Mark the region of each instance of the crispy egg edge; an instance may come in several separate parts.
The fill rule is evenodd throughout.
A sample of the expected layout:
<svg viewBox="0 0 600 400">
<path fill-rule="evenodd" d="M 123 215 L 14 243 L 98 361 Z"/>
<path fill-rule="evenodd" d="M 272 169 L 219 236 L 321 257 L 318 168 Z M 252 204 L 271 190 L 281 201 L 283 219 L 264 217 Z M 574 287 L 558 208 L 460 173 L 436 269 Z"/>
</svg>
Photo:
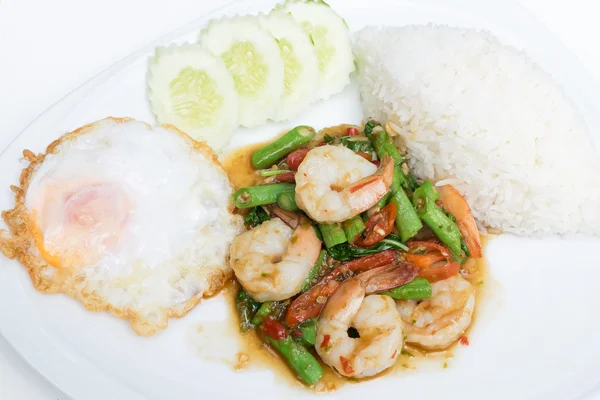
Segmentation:
<svg viewBox="0 0 600 400">
<path fill-rule="evenodd" d="M 137 120 L 128 117 L 122 118 L 109 117 L 89 124 L 65 134 L 48 145 L 44 154 L 35 154 L 26 148 L 23 152 L 23 159 L 30 164 L 22 170 L 19 180 L 19 186 L 11 185 L 11 189 L 15 195 L 15 205 L 12 209 L 3 211 L 1 215 L 9 230 L 0 229 L 0 250 L 7 258 L 18 260 L 27 270 L 35 289 L 43 293 L 63 293 L 79 301 L 87 310 L 95 312 L 107 311 L 114 316 L 123 319 L 128 319 L 132 328 L 138 335 L 149 336 L 166 328 L 170 318 L 182 318 L 204 298 L 217 294 L 232 277 L 232 272 L 212 276 L 207 290 L 192 297 L 179 312 L 173 309 L 164 309 L 162 321 L 151 324 L 132 308 L 118 308 L 108 303 L 98 296 L 85 290 L 84 281 L 71 271 L 64 269 L 55 269 L 56 273 L 50 278 L 43 276 L 42 271 L 49 265 L 34 255 L 35 247 L 30 221 L 30 216 L 25 206 L 25 198 L 31 179 L 48 154 L 57 153 L 60 144 L 92 131 L 99 126 L 108 122 L 123 124 Z M 159 126 L 183 137 L 192 148 L 203 153 L 216 167 L 221 169 L 228 180 L 227 175 L 213 150 L 204 142 L 198 142 L 171 124 L 164 124 Z M 230 203 L 228 212 L 232 212 L 234 207 Z M 228 253 L 224 262 L 228 265 Z M 144 123 L 151 130 L 151 125 Z"/>
</svg>

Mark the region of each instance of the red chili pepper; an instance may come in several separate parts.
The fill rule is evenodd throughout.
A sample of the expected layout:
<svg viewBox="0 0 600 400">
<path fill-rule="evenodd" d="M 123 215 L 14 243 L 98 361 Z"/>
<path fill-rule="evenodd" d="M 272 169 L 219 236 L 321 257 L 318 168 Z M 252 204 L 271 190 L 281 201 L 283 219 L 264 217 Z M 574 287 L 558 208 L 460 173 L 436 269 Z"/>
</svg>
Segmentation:
<svg viewBox="0 0 600 400">
<path fill-rule="evenodd" d="M 348 127 L 346 131 L 347 135 L 350 136 L 355 136 L 360 134 L 359 130 L 357 128 L 353 127 Z"/>
<path fill-rule="evenodd" d="M 464 346 L 468 346 L 470 345 L 468 337 L 465 335 L 464 335 L 459 339 L 459 343 Z"/>
<path fill-rule="evenodd" d="M 317 284 L 310 289 L 299 296 L 291 303 L 287 310 L 285 317 L 285 323 L 290 327 L 295 327 L 300 323 L 309 319 L 319 316 L 328 298 L 337 288 L 340 282 L 334 279 L 340 274 L 334 270 Z"/>
<path fill-rule="evenodd" d="M 342 356 L 340 356 L 340 361 L 345 374 L 348 375 L 350 375 L 354 373 L 355 371 L 348 360 Z"/>
<path fill-rule="evenodd" d="M 365 231 L 355 239 L 353 244 L 360 247 L 369 247 L 379 242 L 392 232 L 394 227 L 397 210 L 395 203 L 389 203 L 378 212 L 372 215 L 367 222 L 365 226 Z"/>
<path fill-rule="evenodd" d="M 460 268 L 460 264 L 452 261 L 449 251 L 444 247 L 437 243 L 426 241 L 414 241 L 408 243 L 409 250 L 404 256 L 407 261 L 415 265 L 419 268 L 419 275 L 430 282 L 434 282 L 446 279 L 457 274 Z M 444 261 L 446 262 L 440 266 L 439 264 Z M 420 250 L 425 250 L 421 254 Z"/>
<path fill-rule="evenodd" d="M 286 173 L 279 174 L 275 176 L 275 181 L 279 182 L 294 183 L 295 183 L 295 173 L 293 172 L 284 172 Z"/>
<path fill-rule="evenodd" d="M 349 270 L 355 273 L 359 273 L 375 268 L 390 264 L 396 260 L 398 256 L 397 251 L 393 250 L 387 250 L 371 255 L 363 257 L 345 263 L 342 265 Z"/>
<path fill-rule="evenodd" d="M 297 171 L 298 167 L 302 162 L 306 156 L 307 154 L 311 149 L 299 149 L 289 154 L 286 159 L 288 165 L 291 170 L 296 171 Z"/>
<path fill-rule="evenodd" d="M 328 346 L 330 341 L 330 335 L 324 335 L 323 341 L 322 342 L 320 346 L 320 348 L 324 348 Z"/>
<path fill-rule="evenodd" d="M 268 336 L 274 339 L 279 340 L 284 340 L 287 336 L 287 332 L 285 327 L 281 322 L 268 318 L 263 321 L 262 326 L 263 332 Z"/>
</svg>

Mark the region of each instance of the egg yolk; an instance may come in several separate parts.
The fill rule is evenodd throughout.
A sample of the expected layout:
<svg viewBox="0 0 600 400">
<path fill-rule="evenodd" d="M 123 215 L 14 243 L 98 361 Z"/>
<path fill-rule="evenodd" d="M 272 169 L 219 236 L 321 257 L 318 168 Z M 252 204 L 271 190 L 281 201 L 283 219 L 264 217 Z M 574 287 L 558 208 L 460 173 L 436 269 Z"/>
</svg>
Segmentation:
<svg viewBox="0 0 600 400">
<path fill-rule="evenodd" d="M 56 185 L 48 186 L 44 192 L 42 212 L 38 214 L 37 210 L 32 211 L 34 224 L 32 228 L 35 244 L 45 261 L 53 266 L 66 268 L 79 267 L 96 263 L 102 256 L 114 250 L 121 236 L 124 227 L 130 214 L 130 202 L 127 195 L 121 187 L 112 183 L 99 183 L 78 186 L 74 188 L 66 186 Z"/>
</svg>

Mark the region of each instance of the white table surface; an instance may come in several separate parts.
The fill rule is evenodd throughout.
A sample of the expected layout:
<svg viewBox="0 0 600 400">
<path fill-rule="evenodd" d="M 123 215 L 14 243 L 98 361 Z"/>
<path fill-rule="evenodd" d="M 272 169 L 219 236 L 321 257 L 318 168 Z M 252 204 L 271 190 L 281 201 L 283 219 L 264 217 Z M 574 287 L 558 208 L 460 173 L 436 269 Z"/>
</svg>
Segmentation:
<svg viewBox="0 0 600 400">
<path fill-rule="evenodd" d="M 231 2 L 231 0 L 171 0 L 167 1 L 145 0 L 0 0 L 0 152 L 34 118 L 71 91 L 115 62 L 155 39 L 195 19 L 204 12 Z M 600 81 L 600 23 L 597 18 L 599 6 L 597 0 L 520 0 L 528 9 L 550 28 L 573 52 L 596 79 Z M 46 400 L 67 398 L 46 382 L 14 352 L 0 336 L 0 400 Z M 11 301 L 2 297 L 0 293 L 0 301 Z"/>
</svg>

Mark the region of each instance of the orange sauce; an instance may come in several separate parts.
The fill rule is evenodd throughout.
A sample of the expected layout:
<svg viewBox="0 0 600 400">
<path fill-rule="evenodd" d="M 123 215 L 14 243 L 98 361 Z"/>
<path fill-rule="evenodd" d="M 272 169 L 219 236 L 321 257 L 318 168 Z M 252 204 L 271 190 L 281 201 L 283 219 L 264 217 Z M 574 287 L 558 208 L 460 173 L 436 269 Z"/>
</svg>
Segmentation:
<svg viewBox="0 0 600 400">
<path fill-rule="evenodd" d="M 295 376 L 293 372 L 281 358 L 262 342 L 253 329 L 248 332 L 240 334 L 243 342 L 243 349 L 238 358 L 237 369 L 258 367 L 272 369 L 281 380 L 295 386 L 304 386 Z M 252 166 L 251 159 L 252 153 L 267 143 L 260 143 L 247 146 L 236 150 L 225 156 L 222 160 L 222 164 L 236 190 L 242 187 L 256 185 L 264 179 L 258 175 Z M 425 351 L 414 346 L 406 345 L 394 366 L 379 374 L 366 380 L 375 379 L 384 375 L 400 373 L 418 368 L 420 361 L 431 360 L 439 361 L 440 367 L 446 368 L 457 346 L 461 346 L 459 339 L 455 344 L 442 351 Z M 476 306 L 471 325 L 463 336 L 467 337 L 471 328 L 475 323 L 478 306 L 485 291 L 485 280 L 488 276 L 488 269 L 486 259 L 469 259 L 463 266 L 461 270 L 463 277 L 476 287 Z M 316 357 L 322 363 L 324 375 L 313 389 L 317 392 L 326 392 L 333 391 L 346 384 L 359 383 L 357 380 L 343 377 Z M 239 331 L 239 318 L 235 305 L 235 295 L 237 291 L 237 282 L 233 281 L 225 291 L 225 295 L 231 307 L 232 322 L 232 329 Z M 344 135 L 347 128 L 353 125 L 341 125 L 336 127 L 325 128 L 317 134 L 335 136 Z M 482 235 L 481 240 L 484 248 L 490 240 L 490 236 Z"/>
</svg>

